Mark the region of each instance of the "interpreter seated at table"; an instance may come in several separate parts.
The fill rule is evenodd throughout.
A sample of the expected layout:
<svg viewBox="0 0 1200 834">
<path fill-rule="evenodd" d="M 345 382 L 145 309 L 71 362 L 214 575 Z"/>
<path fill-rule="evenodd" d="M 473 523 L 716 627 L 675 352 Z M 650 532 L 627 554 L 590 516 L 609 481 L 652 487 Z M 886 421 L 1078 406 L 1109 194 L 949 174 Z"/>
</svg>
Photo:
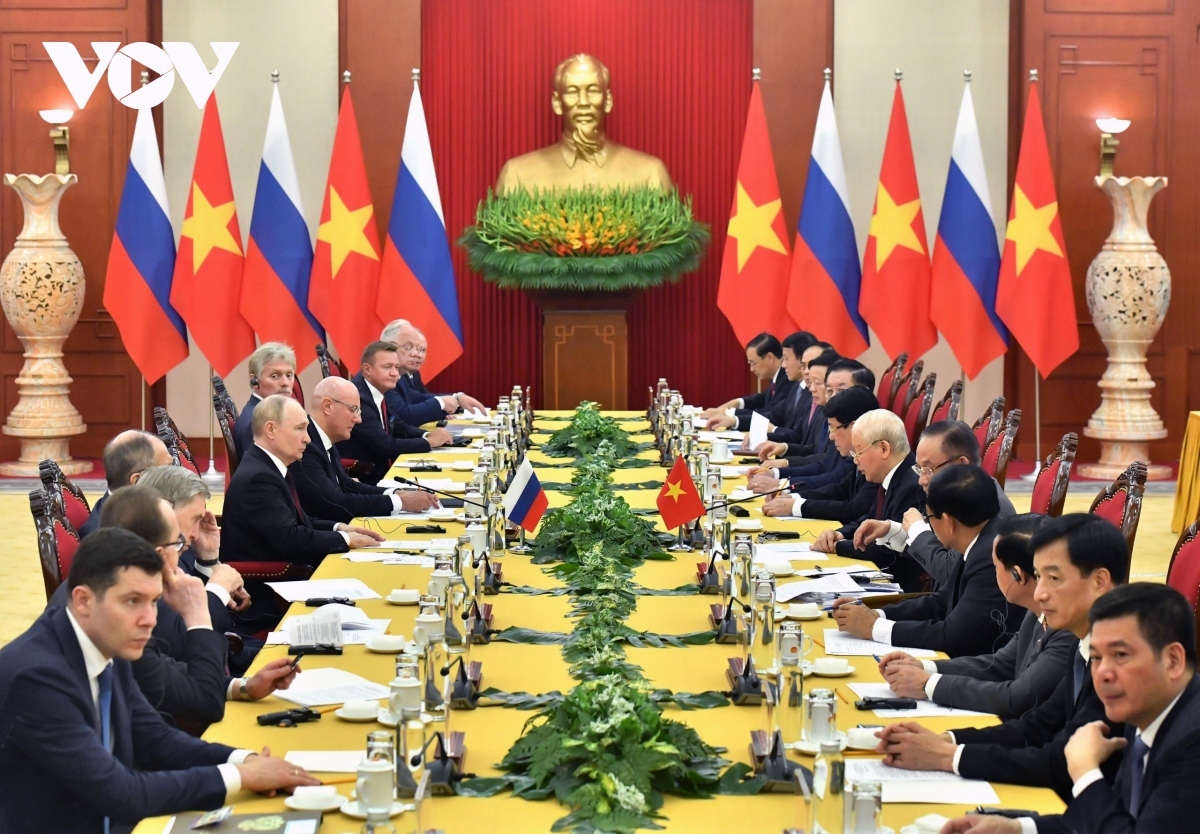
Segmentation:
<svg viewBox="0 0 1200 834">
<path fill-rule="evenodd" d="M 361 422 L 358 389 L 348 380 L 331 376 L 318 383 L 309 397 L 309 442 L 300 461 L 289 466 L 304 512 L 308 515 L 346 523 L 357 517 L 386 516 L 400 512 L 416 513 L 438 505 L 435 497 L 425 491 L 388 489 L 355 481 L 345 471 L 335 444 L 350 437 L 353 427 Z"/>
<path fill-rule="evenodd" d="M 353 427 L 350 438 L 337 443 L 338 453 L 344 458 L 357 460 L 370 466 L 370 472 L 361 479 L 365 482 L 375 484 L 386 475 L 396 457 L 403 454 L 426 453 L 432 449 L 449 444 L 453 438 L 444 428 L 435 428 L 427 432 L 401 421 L 392 420 L 384 394 L 395 388 L 400 374 L 398 347 L 395 343 L 378 341 L 368 344 L 362 355 L 361 370 L 351 381 L 358 389 L 362 420 Z"/>
<path fill-rule="evenodd" d="M 397 344 L 400 363 L 400 375 L 396 387 L 384 393 L 391 417 L 413 426 L 442 421 L 449 415 L 464 409 L 487 413 L 486 407 L 476 399 L 462 392 L 444 395 L 433 395 L 421 380 L 420 371 L 427 357 L 428 343 L 425 335 L 405 319 L 397 319 L 385 326 L 379 340 Z"/>
<path fill-rule="evenodd" d="M 187 544 L 178 557 L 179 568 L 205 584 L 212 626 L 220 633 L 233 632 L 242 637 L 243 649 L 230 660 L 230 668 L 236 674 L 244 673 L 264 642 L 255 634 L 273 629 L 281 618 L 271 590 L 259 584 L 253 597 L 242 576 L 235 568 L 219 561 L 220 533 L 215 516 L 205 505 L 211 494 L 206 484 L 195 472 L 178 465 L 148 468 L 140 483 L 156 490 L 173 508 L 180 532 Z"/>
<path fill-rule="evenodd" d="M 1001 520 L 991 477 L 981 467 L 965 465 L 946 468 L 935 475 L 929 485 L 925 508 L 928 521 L 941 543 L 964 555 L 947 582 L 932 594 L 915 597 L 874 610 L 853 597 L 842 597 L 834 602 L 833 614 L 840 631 L 890 645 L 908 646 L 944 652 L 954 657 L 995 652 L 1013 639 L 1026 610 L 1009 602 L 998 587 L 992 555 Z"/>
<path fill-rule="evenodd" d="M 1069 630 L 1081 639 L 1078 650 L 1072 657 L 1072 673 L 1063 675 L 1051 697 L 1030 711 L 993 727 L 960 729 L 940 734 L 912 721 L 885 727 L 878 749 L 888 764 L 906 769 L 952 771 L 965 778 L 1053 788 L 1065 802 L 1070 800 L 1073 780 L 1067 769 L 1064 748 L 1078 727 L 1105 718 L 1105 710 L 1089 673 L 1088 614 L 1095 602 L 1127 580 L 1129 552 L 1123 535 L 1115 526 L 1098 516 L 1079 513 L 1048 520 L 1031 541 L 1037 578 L 1035 596 L 1050 627 Z M 1114 738 L 1124 733 L 1123 725 L 1114 721 L 1108 723 Z M 1105 763 L 1106 774 L 1116 773 L 1119 756 Z"/>
<path fill-rule="evenodd" d="M 274 394 L 256 407 L 253 424 L 254 440 L 231 480 L 223 507 L 223 526 L 220 549 L 222 561 L 235 564 L 239 561 L 272 561 L 295 562 L 316 566 L 330 553 L 342 553 L 354 548 L 373 546 L 384 539 L 380 534 L 363 528 L 308 515 L 300 505 L 294 479 L 287 467 L 301 459 L 310 439 L 307 416 L 302 406 L 292 398 Z"/>
<path fill-rule="evenodd" d="M 1195 675 L 1197 659 L 1195 619 L 1190 605 L 1178 591 L 1162 584 L 1136 583 L 1116 589 L 1096 602 L 1091 611 L 1090 653 L 1091 675 L 1110 724 L 1125 724 L 1124 735 L 1110 735 L 1108 722 L 1094 721 L 1077 729 L 1063 750 L 1073 785 L 1065 814 L 1013 820 L 993 817 L 969 816 L 949 822 L 942 831 L 951 832 L 1030 834 L 1034 832 L 1166 832 L 1195 830 L 1195 791 L 1200 779 L 1200 682 Z M 1122 760 L 1114 778 L 1106 778 L 1102 767 L 1116 756 Z"/>
<path fill-rule="evenodd" d="M 842 480 L 829 486 L 780 495 L 765 502 L 762 512 L 769 516 L 792 516 L 810 519 L 830 519 L 844 523 L 854 521 L 874 510 L 880 486 L 871 481 L 851 463 Z M 828 426 L 828 434 L 838 450 L 848 461 L 852 446 L 852 431 L 854 425 L 862 416 L 878 409 L 878 403 L 873 393 L 861 388 L 842 393 L 829 402 L 828 411 L 824 416 Z"/>
<path fill-rule="evenodd" d="M 871 520 L 860 526 L 854 537 L 854 545 L 860 548 L 874 543 L 904 553 L 925 570 L 938 586 L 949 583 L 963 554 L 940 542 L 919 510 L 914 509 L 905 513 L 901 521 L 887 520 Z M 916 448 L 916 469 L 922 489 L 926 489 L 934 474 L 949 466 L 962 465 L 980 465 L 981 459 L 978 439 L 969 425 L 960 421 L 945 420 L 933 423 L 922 432 Z M 1016 514 L 1012 504 L 999 483 L 992 478 L 1002 518 Z"/>
<path fill-rule="evenodd" d="M 991 712 L 1004 719 L 1018 716 L 1050 698 L 1063 675 L 1070 673 L 1072 654 L 1077 650 L 1078 638 L 1068 630 L 1048 628 L 1036 598 L 1031 538 L 1048 518 L 1038 514 L 1024 514 L 1000 520 L 992 556 L 997 584 L 1008 603 L 1027 610 L 1016 637 L 995 653 L 933 661 L 917 659 L 900 650 L 881 656 L 879 670 L 898 696 L 930 701 L 945 706 Z"/>
<path fill-rule="evenodd" d="M 117 489 L 137 482 L 144 472 L 150 467 L 171 465 L 173 460 L 163 441 L 152 433 L 139 430 L 127 430 L 116 435 L 104 448 L 102 457 L 108 489 L 92 506 L 90 516 L 78 530 L 81 538 L 99 528 L 102 509 L 109 495 Z"/>
<path fill-rule="evenodd" d="M 913 468 L 915 459 L 910 451 L 903 422 L 890 410 L 878 409 L 864 414 L 853 426 L 850 454 L 858 469 L 868 481 L 881 485 L 875 504 L 867 514 L 836 529 L 823 531 L 813 543 L 812 549 L 818 552 L 833 553 L 851 558 L 865 558 L 891 574 L 906 592 L 921 591 L 921 569 L 911 558 L 878 545 L 871 545 L 863 550 L 856 550 L 852 544 L 855 533 L 861 524 L 871 519 L 900 520 L 909 508 L 923 506 L 924 494 Z"/>
<path fill-rule="evenodd" d="M 163 560 L 155 548 L 134 533 L 118 528 L 101 529 L 81 542 L 65 584 L 66 604 L 49 607 L 27 631 L 0 650 L 0 817 L 0 830 L 7 832 L 85 831 L 128 832 L 141 818 L 221 807 L 242 790 L 267 792 L 320 783 L 302 770 L 277 758 L 198 740 L 166 724 L 140 690 L 131 665 L 142 657 L 158 618 L 157 600 L 164 594 Z"/>
<path fill-rule="evenodd" d="M 265 342 L 252 353 L 248 361 L 251 395 L 239 413 L 234 429 L 235 447 L 240 459 L 253 443 L 252 421 L 253 413 L 258 403 L 268 396 L 279 394 L 290 397 L 295 384 L 296 370 L 296 359 L 294 351 L 289 345 L 279 342 Z"/>
<path fill-rule="evenodd" d="M 745 354 L 750 370 L 759 381 L 760 391 L 730 400 L 718 406 L 701 411 L 699 416 L 707 421 L 724 416 L 732 409 L 739 418 L 744 411 L 747 417 L 753 411 L 768 411 L 775 403 L 786 399 L 795 384 L 789 377 L 782 364 L 783 355 L 781 342 L 773 335 L 765 331 L 752 338 L 745 346 Z M 800 331 L 787 338 L 794 339 L 793 344 L 798 356 L 817 340 L 811 333 Z"/>
</svg>

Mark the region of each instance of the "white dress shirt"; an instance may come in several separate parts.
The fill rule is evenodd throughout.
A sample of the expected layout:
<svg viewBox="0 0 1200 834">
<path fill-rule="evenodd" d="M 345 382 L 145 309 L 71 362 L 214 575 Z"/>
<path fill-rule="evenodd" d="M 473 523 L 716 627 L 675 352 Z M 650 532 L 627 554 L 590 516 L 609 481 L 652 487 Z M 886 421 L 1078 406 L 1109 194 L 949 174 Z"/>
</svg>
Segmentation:
<svg viewBox="0 0 1200 834">
<path fill-rule="evenodd" d="M 876 610 L 878 617 L 872 628 L 872 640 L 892 645 L 891 637 L 895 622 L 887 619 L 885 612 L 881 609 Z M 936 685 L 936 681 L 941 676 L 935 673 L 927 683 L 925 690 L 928 697 L 932 698 L 933 685 Z M 965 562 L 970 551 L 977 541 L 979 533 L 970 542 L 963 554 L 963 561 Z"/>
<path fill-rule="evenodd" d="M 334 446 L 333 442 L 315 419 L 311 421 L 316 430 L 326 454 L 332 460 L 331 450 Z M 393 513 L 401 512 L 403 508 L 400 498 L 396 494 L 394 488 L 384 491 L 391 499 L 393 507 Z"/>
<path fill-rule="evenodd" d="M 84 660 L 92 698 L 99 717 L 99 687 L 98 678 L 101 673 L 112 664 L 112 660 L 104 655 L 81 627 L 74 616 L 71 609 L 68 605 L 65 610 L 77 638 Z M 236 765 L 242 763 L 253 751 L 242 749 L 235 749 L 230 755 L 227 762 L 216 766 L 222 777 L 226 790 L 226 803 L 232 795 L 241 790 L 241 777 Z"/>
<path fill-rule="evenodd" d="M 279 458 L 259 444 L 254 444 L 267 455 L 274 464 L 282 477 L 286 480 L 288 475 L 287 468 Z M 349 545 L 350 538 L 350 534 L 342 530 L 337 530 L 337 526 L 335 523 L 335 531 L 339 533 Z"/>
</svg>

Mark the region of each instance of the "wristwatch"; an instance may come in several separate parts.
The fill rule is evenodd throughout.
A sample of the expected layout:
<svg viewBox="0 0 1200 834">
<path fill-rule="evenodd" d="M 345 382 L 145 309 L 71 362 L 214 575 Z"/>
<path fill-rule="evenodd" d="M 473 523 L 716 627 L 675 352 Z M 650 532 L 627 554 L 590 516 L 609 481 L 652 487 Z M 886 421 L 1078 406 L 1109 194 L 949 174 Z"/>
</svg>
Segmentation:
<svg viewBox="0 0 1200 834">
<path fill-rule="evenodd" d="M 237 690 L 238 696 L 237 700 L 251 700 L 251 699 L 248 693 L 247 684 L 247 678 L 243 677 L 238 680 Z"/>
</svg>

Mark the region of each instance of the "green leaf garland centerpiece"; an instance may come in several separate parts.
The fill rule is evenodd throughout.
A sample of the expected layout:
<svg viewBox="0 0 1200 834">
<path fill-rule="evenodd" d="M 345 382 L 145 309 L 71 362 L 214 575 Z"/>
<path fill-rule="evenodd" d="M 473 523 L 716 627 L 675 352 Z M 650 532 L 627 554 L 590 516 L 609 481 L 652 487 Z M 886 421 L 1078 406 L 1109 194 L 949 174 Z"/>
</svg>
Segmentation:
<svg viewBox="0 0 1200 834">
<path fill-rule="evenodd" d="M 615 467 L 616 460 L 634 455 L 640 450 L 637 444 L 630 440 L 629 435 L 614 419 L 601 414 L 597 403 L 586 401 L 577 406 L 570 424 L 554 432 L 548 441 L 541 445 L 542 451 L 552 455 L 562 456 L 586 457 L 599 453 L 610 461 L 609 472 Z M 607 446 L 601 451 L 601 444 L 606 442 Z"/>
</svg>

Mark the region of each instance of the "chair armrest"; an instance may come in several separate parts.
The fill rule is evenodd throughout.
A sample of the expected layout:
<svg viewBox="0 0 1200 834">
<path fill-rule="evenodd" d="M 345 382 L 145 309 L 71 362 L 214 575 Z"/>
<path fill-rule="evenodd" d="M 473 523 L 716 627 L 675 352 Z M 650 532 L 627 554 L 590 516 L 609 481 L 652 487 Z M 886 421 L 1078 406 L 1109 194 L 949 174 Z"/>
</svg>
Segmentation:
<svg viewBox="0 0 1200 834">
<path fill-rule="evenodd" d="M 233 567 L 246 579 L 271 580 L 301 580 L 309 578 L 314 570 L 312 566 L 299 563 L 291 563 L 279 561 L 235 561 L 228 563 Z"/>
</svg>

